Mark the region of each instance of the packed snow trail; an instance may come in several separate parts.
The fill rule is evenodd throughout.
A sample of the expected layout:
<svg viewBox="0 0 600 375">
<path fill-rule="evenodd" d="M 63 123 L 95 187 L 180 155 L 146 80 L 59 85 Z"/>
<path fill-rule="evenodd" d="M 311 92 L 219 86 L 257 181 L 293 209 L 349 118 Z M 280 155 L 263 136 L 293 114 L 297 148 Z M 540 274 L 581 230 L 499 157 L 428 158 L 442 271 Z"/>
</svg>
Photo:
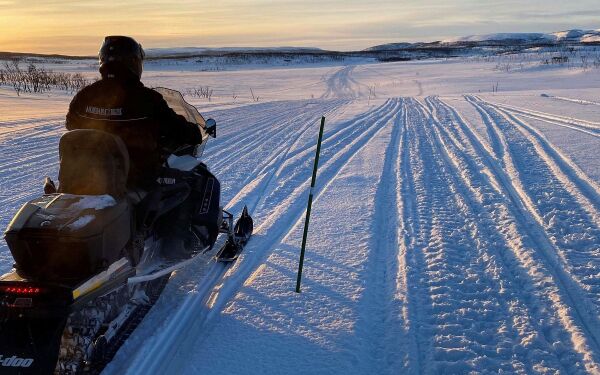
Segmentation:
<svg viewBox="0 0 600 375">
<path fill-rule="evenodd" d="M 353 121 L 342 124 L 344 126 L 331 126 L 347 130 L 351 130 L 356 133 L 362 129 L 356 129 L 356 125 L 360 125 L 364 126 L 363 131 L 351 136 L 345 135 L 345 142 L 335 137 L 331 137 L 332 141 L 328 143 L 324 143 L 323 148 L 330 157 L 326 157 L 320 170 L 319 179 L 325 182 L 317 190 L 316 194 L 315 205 L 323 199 L 322 197 L 329 196 L 336 193 L 340 187 L 346 187 L 354 189 L 350 192 L 349 196 L 355 196 L 360 193 L 361 187 L 352 184 L 348 184 L 348 178 L 352 179 L 356 178 L 352 175 L 348 176 L 348 171 L 353 171 L 368 161 L 364 156 L 371 155 L 383 145 L 379 140 L 383 135 L 388 135 L 391 130 L 391 125 L 396 113 L 400 108 L 399 102 L 394 99 L 380 108 L 369 113 L 369 117 L 373 119 L 373 123 Z M 280 233 L 280 239 L 268 246 L 275 246 L 272 250 L 281 248 L 281 241 L 287 244 L 289 236 L 294 235 L 301 229 L 300 223 L 303 222 L 302 217 L 305 201 L 303 198 L 300 202 L 293 202 L 293 206 L 282 213 L 281 222 L 289 224 L 285 225 L 278 224 L 286 231 Z M 345 257 L 340 257 L 336 253 L 324 254 L 322 259 L 327 259 L 328 256 L 335 255 L 335 264 L 331 263 L 327 263 L 324 267 L 335 267 L 332 271 L 336 274 L 340 274 L 344 272 L 342 269 L 354 270 L 352 266 L 357 258 L 350 253 Z M 335 323 L 337 319 L 333 316 L 334 312 L 339 311 L 341 315 L 344 315 L 342 305 L 341 310 L 335 308 L 335 301 L 333 302 L 320 299 L 319 301 L 309 302 L 310 306 L 320 306 L 324 314 L 323 316 L 326 320 L 333 319 L 330 323 Z M 329 232 L 328 228 L 335 230 L 335 226 L 327 225 L 323 226 L 323 222 L 333 223 L 334 217 L 327 215 L 327 212 L 334 214 L 339 211 L 328 208 L 323 213 L 322 209 L 318 209 L 315 214 L 316 222 L 314 223 L 316 227 L 322 228 Z M 219 364 L 214 362 L 227 361 L 226 357 L 210 356 L 209 359 L 210 363 L 207 368 L 203 370 L 198 368 L 188 369 L 191 373 L 206 371 L 210 368 L 219 368 Z M 306 295 L 310 296 L 310 291 L 315 283 L 309 279 L 312 271 L 307 274 L 306 282 L 303 286 L 303 295 L 298 295 L 294 293 L 290 283 L 290 291 L 291 295 L 300 297 Z M 277 366 L 283 371 L 286 367 L 291 370 L 284 362 L 286 358 L 284 357 L 274 356 L 263 353 L 273 362 L 272 365 Z M 336 331 L 333 327 L 324 327 L 316 334 L 323 340 L 327 340 L 329 335 L 337 336 Z M 349 200 L 346 205 L 351 211 L 349 212 L 341 211 L 356 218 L 360 211 L 360 205 L 352 204 L 353 200 Z M 342 371 L 334 367 L 341 365 L 338 363 L 332 363 L 331 367 L 327 366 L 314 369 L 317 373 L 321 373 Z M 204 337 L 197 336 L 192 343 L 192 347 L 182 346 L 188 350 L 195 351 L 197 346 L 202 344 Z M 367 183 L 372 184 L 377 182 L 380 178 L 376 178 L 373 182 L 371 178 L 372 172 L 360 179 Z M 341 283 L 342 290 L 336 289 L 340 294 L 348 294 L 352 295 L 352 288 L 348 288 Z M 295 263 L 297 254 L 296 250 L 292 249 L 293 254 L 282 254 L 286 262 L 289 260 L 288 255 L 294 258 L 293 262 Z M 362 361 L 361 367 L 366 371 L 371 364 L 370 360 L 365 360 L 358 358 Z M 207 327 L 207 334 L 214 333 L 219 334 L 220 328 L 218 327 Z M 308 186 L 306 182 L 309 175 L 308 174 L 301 183 L 302 189 L 305 195 Z M 288 347 L 292 348 L 295 346 L 290 347 L 285 343 L 278 344 L 274 342 L 272 343 L 283 351 Z M 281 299 L 276 297 L 273 303 L 277 305 L 286 302 L 287 298 Z M 239 368 L 228 370 L 234 372 L 238 372 L 243 371 L 244 364 L 238 363 Z M 265 264 L 258 267 L 258 270 L 264 270 L 266 265 L 271 263 L 270 257 Z M 330 273 L 323 269 L 319 273 L 327 278 Z M 348 248 L 353 247 L 345 241 L 339 245 Z M 247 303 L 254 304 L 250 299 L 245 301 L 238 301 L 243 305 Z M 348 345 L 353 347 L 357 344 L 350 338 Z M 372 171 L 376 175 L 381 172 L 381 168 L 377 168 Z M 252 348 L 242 345 L 242 350 L 252 350 Z M 291 298 L 302 304 L 304 299 Z M 359 241 L 355 245 L 360 246 L 361 238 L 355 237 Z M 272 242 L 265 238 L 261 238 L 262 242 L 268 241 L 267 243 Z M 277 285 L 282 280 L 271 280 Z M 169 371 L 180 370 L 175 367 L 171 367 Z M 311 324 L 307 323 L 306 329 L 311 329 Z M 298 349 L 303 353 L 304 344 Z M 263 243 L 255 243 L 255 246 L 261 246 Z M 354 351 L 348 349 L 348 356 Z M 362 353 L 362 350 L 353 350 L 357 353 Z M 308 161 L 314 156 L 312 151 Z M 275 251 L 271 254 L 278 254 L 280 251 Z M 249 278 L 254 279 L 255 272 Z M 244 289 L 246 289 L 248 282 L 245 282 Z M 338 319 L 348 320 L 343 316 Z M 325 326 L 330 325 L 326 322 L 322 322 Z M 324 359 L 319 353 L 319 357 L 322 361 Z M 211 322 L 211 326 L 219 322 Z M 289 220 L 291 214 L 293 219 Z M 355 280 L 360 281 L 360 277 Z M 266 367 L 264 371 L 268 371 Z M 310 343 L 305 343 L 310 346 Z"/>
<path fill-rule="evenodd" d="M 0 123 L 0 171 L 2 177 L 0 181 L 0 227 L 4 230 L 23 203 L 39 196 L 43 189 L 44 176 L 56 176 L 58 169 L 58 140 L 64 131 L 63 122 L 56 119 L 37 119 L 32 124 L 27 121 L 12 121 L 8 123 Z M 0 243 L 0 273 L 6 273 L 12 268 L 13 261 L 7 246 L 3 240 Z"/>
<path fill-rule="evenodd" d="M 366 92 L 369 89 L 363 84 L 359 82 L 352 77 L 352 73 L 357 66 L 345 66 L 328 76 L 325 80 L 327 88 L 325 93 L 321 97 L 321 99 L 332 98 L 357 98 L 361 96 L 361 86 L 365 86 Z"/>
<path fill-rule="evenodd" d="M 410 230 L 407 234 L 411 253 L 407 268 L 414 270 L 407 279 L 415 284 L 418 315 L 419 363 L 418 373 L 435 373 L 447 371 L 462 373 L 484 369 L 494 372 L 502 371 L 528 373 L 541 365 L 560 370 L 564 365 L 552 357 L 552 336 L 549 343 L 544 340 L 530 341 L 545 331 L 535 325 L 537 321 L 533 316 L 537 305 L 525 303 L 533 297 L 523 293 L 513 265 L 514 260 L 506 255 L 511 249 L 508 238 L 504 238 L 488 210 L 502 204 L 493 187 L 486 183 L 469 158 L 459 154 L 465 151 L 445 134 L 445 126 L 417 102 L 409 111 L 407 140 L 411 140 L 405 152 L 404 206 L 411 209 L 404 212 L 404 221 Z M 533 362 L 527 357 L 527 351 L 536 349 L 538 355 Z M 489 197 L 487 202 L 480 202 L 481 197 Z"/>
<path fill-rule="evenodd" d="M 544 97 L 567 102 L 580 104 L 583 105 L 591 105 L 600 106 L 600 102 L 586 100 L 584 99 L 580 99 L 567 97 L 550 95 L 546 94 L 542 94 L 541 96 Z"/>
<path fill-rule="evenodd" d="M 233 207 L 250 200 L 258 220 L 257 236 L 250 243 L 242 259 L 230 269 L 211 274 L 194 294 L 193 314 L 179 310 L 171 320 L 180 328 L 154 337 L 133 361 L 128 373 L 265 373 L 277 371 L 307 373 L 425 373 L 481 371 L 519 373 L 593 373 L 599 371 L 598 318 L 595 312 L 594 275 L 575 263 L 579 259 L 557 256 L 561 252 L 573 251 L 558 245 L 561 234 L 539 220 L 543 200 L 532 201 L 524 191 L 519 158 L 526 158 L 538 172 L 546 168 L 548 175 L 538 176 L 538 182 L 549 181 L 556 194 L 560 186 L 569 186 L 569 194 L 553 205 L 558 215 L 562 205 L 575 205 L 571 232 L 582 230 L 590 247 L 581 259 L 594 262 L 599 237 L 594 221 L 593 186 L 560 169 L 570 165 L 565 159 L 548 168 L 555 154 L 533 136 L 499 127 L 498 116 L 476 98 L 468 99 L 479 108 L 496 140 L 490 146 L 456 110 L 434 96 L 420 102 L 415 99 L 393 99 L 351 121 L 330 124 L 324 143 L 312 228 L 318 228 L 310 237 L 303 295 L 294 295 L 292 285 L 308 181 L 314 149 L 314 133 L 301 140 L 306 128 L 296 127 L 294 137 L 278 147 L 255 168 L 259 172 L 243 186 L 232 200 Z M 293 354 L 303 359 L 304 368 L 288 358 Z M 250 363 L 236 358 L 264 358 Z M 221 356 L 234 345 L 236 354 Z M 262 344 L 256 346 L 253 340 L 260 335 Z M 203 357 L 188 364 L 186 358 Z M 525 148 L 513 150 L 512 142 Z"/>
<path fill-rule="evenodd" d="M 542 229 L 531 224 L 533 214 L 525 209 L 510 180 L 486 147 L 455 110 L 438 100 L 429 98 L 428 102 L 443 121 L 455 125 L 446 129 L 451 130 L 455 128 L 449 135 L 457 147 L 466 140 L 474 146 L 471 152 L 468 147 L 461 148 L 469 153 L 461 161 L 456 156 L 451 159 L 458 163 L 463 177 L 470 176 L 470 189 L 485 205 L 486 210 L 490 210 L 491 216 L 499 225 L 496 231 L 497 235 L 503 233 L 509 246 L 508 251 L 498 253 L 511 263 L 517 260 L 522 263 L 521 269 L 529 271 L 522 285 L 523 290 L 532 290 L 533 285 L 541 286 L 535 295 L 547 297 L 548 311 L 556 309 L 556 316 L 562 316 L 561 323 L 570 334 L 570 339 L 576 348 L 582 340 L 580 330 L 587 330 L 595 353 L 597 353 L 597 317 L 588 313 L 586 304 L 581 302 L 581 296 L 573 289 L 566 273 L 562 269 L 558 269 L 551 254 L 546 254 L 553 249 Z M 585 364 L 588 369 L 596 369 L 595 360 L 586 363 L 596 355 L 587 350 L 582 352 Z M 488 235 L 477 232 L 478 242 L 494 236 L 493 232 Z M 531 307 L 534 312 L 544 302 L 538 300 Z M 503 280 L 518 280 L 520 274 L 516 273 Z M 504 191 L 506 198 L 501 199 L 503 195 L 494 194 L 493 190 Z M 548 277 L 553 277 L 556 287 L 548 284 Z M 488 178 L 491 182 L 487 192 L 483 189 Z M 541 332 L 548 332 L 548 329 L 559 322 L 553 322 Z M 472 173 L 467 173 L 467 165 L 473 165 Z M 505 257 L 510 251 L 514 253 L 514 259 Z M 575 307 L 575 314 L 569 313 L 571 306 Z M 553 336 L 558 338 L 558 330 L 553 330 Z M 497 242 L 489 247 L 498 247 Z M 579 323 L 581 327 L 576 327 L 573 323 Z M 489 200 L 495 195 L 497 199 Z M 531 300 L 530 296 L 523 300 Z M 563 335 L 562 341 L 568 337 Z M 570 315 L 570 319 L 564 319 Z"/>
<path fill-rule="evenodd" d="M 524 125 L 482 102 L 472 102 L 490 116 L 502 137 L 507 151 L 504 159 L 511 178 L 519 191 L 524 202 L 528 207 L 532 216 L 543 229 L 551 243 L 551 250 L 559 268 L 564 269 L 577 285 L 571 288 L 578 292 L 577 300 L 582 299 L 584 294 L 588 296 L 587 303 L 581 310 L 592 309 L 595 313 L 593 330 L 600 343 L 600 325 L 598 324 L 600 276 L 597 271 L 600 264 L 600 218 L 598 208 L 600 204 L 600 195 L 593 186 L 579 180 L 579 174 L 563 159 L 556 161 L 554 157 L 549 155 L 539 146 L 536 150 L 535 139 Z"/>
<path fill-rule="evenodd" d="M 0 121 L 0 139 L 5 139 L 9 136 L 13 136 L 20 134 L 25 134 L 29 131 L 33 129 L 38 129 L 44 126 L 44 124 L 52 123 L 56 124 L 61 122 L 64 120 L 64 116 L 57 116 L 59 117 L 45 118 L 31 118 L 8 121 Z"/>
<path fill-rule="evenodd" d="M 314 134 L 311 134 L 311 147 L 286 160 L 279 173 L 284 171 L 285 181 L 277 180 L 278 188 L 273 193 L 268 206 L 257 207 L 253 214 L 258 225 L 255 231 L 255 238 L 249 243 L 242 256 L 215 286 L 209 295 L 204 295 L 204 300 L 199 300 L 206 312 L 194 316 L 194 328 L 191 332 L 210 332 L 213 325 L 208 323 L 214 316 L 214 310 L 218 310 L 233 297 L 243 282 L 260 263 L 265 254 L 269 254 L 290 229 L 286 226 L 279 225 L 281 222 L 295 225 L 301 220 L 305 206 L 305 199 L 300 199 L 307 191 L 307 181 L 310 176 L 310 165 L 314 156 Z M 370 112 L 368 117 L 374 121 L 364 129 L 354 126 L 347 126 L 330 129 L 328 140 L 323 143 L 322 161 L 319 176 L 326 181 L 330 179 L 326 176 L 335 176 L 346 163 L 348 158 L 368 142 L 371 136 L 385 125 L 392 114 L 388 114 L 389 109 L 397 108 L 400 104 L 390 101 L 384 105 Z M 161 340 L 157 340 L 157 351 L 150 355 L 145 355 L 143 361 L 135 365 L 131 373 L 164 372 L 180 372 L 183 361 L 165 361 L 174 350 L 171 346 L 166 353 Z M 175 348 L 179 351 L 178 355 L 183 359 L 187 356 L 192 345 L 199 338 L 194 335 L 176 336 Z M 249 189 L 263 191 L 256 183 L 247 184 Z M 319 200 L 320 190 L 315 193 L 315 201 Z M 358 121 L 351 121 L 350 124 L 362 124 Z M 272 203 L 276 208 L 276 212 L 272 212 Z M 253 193 L 245 193 L 246 198 Z M 318 122 L 313 119 L 315 126 Z"/>
<path fill-rule="evenodd" d="M 410 374 L 487 372 L 494 373 L 600 373 L 600 188 L 580 167 L 536 127 L 539 122 L 596 140 L 598 122 L 556 116 L 540 110 L 495 103 L 476 96 L 452 97 L 391 98 L 372 106 L 360 99 L 360 82 L 352 84 L 353 67 L 342 67 L 330 77 L 329 99 L 277 101 L 244 105 L 205 114 L 219 121 L 218 138 L 209 142 L 204 159 L 223 184 L 223 201 L 236 215 L 246 203 L 255 219 L 256 233 L 237 262 L 230 266 L 215 263 L 210 252 L 173 276 L 160 299 L 105 370 L 105 374 L 211 373 Z M 64 127 L 59 117 L 32 120 L 11 119 L 0 125 L 0 168 L 3 173 L 0 200 L 3 226 L 24 201 L 40 194 L 44 175 L 56 176 L 58 157 L 57 144 Z M 327 119 L 309 235 L 302 294 L 294 293 L 294 283 L 318 125 L 321 114 Z M 7 271 L 12 263 L 3 244 L 1 266 Z M 475 114 L 466 120 L 465 107 Z"/>
<path fill-rule="evenodd" d="M 508 112 L 529 118 L 543 121 L 547 123 L 576 130 L 595 137 L 600 137 L 600 123 L 584 120 L 557 115 L 545 113 L 537 111 L 529 110 L 509 105 L 490 103 L 488 103 L 500 109 L 508 111 Z"/>
</svg>

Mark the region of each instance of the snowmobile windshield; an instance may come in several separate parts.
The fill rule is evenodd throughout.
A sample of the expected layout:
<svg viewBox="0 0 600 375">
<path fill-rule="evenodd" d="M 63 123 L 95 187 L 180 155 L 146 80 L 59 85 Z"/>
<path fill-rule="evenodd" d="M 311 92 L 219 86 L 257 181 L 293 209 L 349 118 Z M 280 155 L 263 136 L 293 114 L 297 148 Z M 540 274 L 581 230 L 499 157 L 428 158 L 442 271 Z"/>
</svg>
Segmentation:
<svg viewBox="0 0 600 375">
<path fill-rule="evenodd" d="M 196 123 L 199 127 L 202 134 L 202 141 L 195 151 L 195 156 L 199 158 L 202 154 L 209 137 L 210 137 L 206 130 L 206 125 L 205 120 L 196 107 L 186 102 L 182 94 L 178 91 L 162 87 L 154 88 L 154 90 L 160 93 L 170 108 L 174 110 L 178 114 L 184 116 L 189 122 Z"/>
</svg>

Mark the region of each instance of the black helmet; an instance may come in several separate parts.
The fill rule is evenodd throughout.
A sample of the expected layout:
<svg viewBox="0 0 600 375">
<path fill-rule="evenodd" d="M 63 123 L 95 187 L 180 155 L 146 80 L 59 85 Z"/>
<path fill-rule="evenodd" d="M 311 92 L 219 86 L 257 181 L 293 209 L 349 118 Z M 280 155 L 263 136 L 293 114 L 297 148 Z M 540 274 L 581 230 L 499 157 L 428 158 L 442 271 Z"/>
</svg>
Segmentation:
<svg viewBox="0 0 600 375">
<path fill-rule="evenodd" d="M 100 72 L 103 77 L 110 76 L 122 76 L 132 73 L 137 79 L 141 79 L 142 69 L 142 64 L 145 54 L 141 45 L 131 37 L 123 36 L 106 36 L 99 52 Z"/>
</svg>

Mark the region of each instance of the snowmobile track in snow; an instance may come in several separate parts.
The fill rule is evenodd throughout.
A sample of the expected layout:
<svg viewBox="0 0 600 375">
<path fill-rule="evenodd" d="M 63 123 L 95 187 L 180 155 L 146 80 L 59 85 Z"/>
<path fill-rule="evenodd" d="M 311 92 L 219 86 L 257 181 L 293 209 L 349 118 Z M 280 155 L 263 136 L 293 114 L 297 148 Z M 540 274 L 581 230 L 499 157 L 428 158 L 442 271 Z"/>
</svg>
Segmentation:
<svg viewBox="0 0 600 375">
<path fill-rule="evenodd" d="M 462 172 L 455 175 L 465 177 L 470 176 L 470 189 L 483 204 L 496 194 L 493 190 L 498 190 L 505 196 L 502 210 L 498 210 L 500 202 L 484 204 L 484 208 L 492 213 L 491 219 L 502 224 L 495 232 L 505 235 L 509 246 L 506 252 L 498 253 L 504 258 L 513 251 L 515 258 L 507 258 L 508 266 L 516 260 L 523 262 L 522 269 L 532 268 L 532 263 L 537 257 L 541 263 L 534 267 L 535 273 L 529 272 L 532 281 L 522 283 L 524 291 L 530 289 L 530 285 L 540 285 L 539 296 L 546 295 L 548 307 L 557 309 L 556 314 L 565 318 L 565 311 L 570 310 L 567 306 L 575 304 L 577 313 L 572 317 L 561 322 L 569 333 L 574 344 L 579 340 L 579 329 L 573 326 L 572 318 L 584 327 L 592 341 L 592 353 L 589 348 L 582 353 L 588 369 L 596 368 L 597 358 L 596 332 L 597 319 L 588 313 L 585 305 L 578 304 L 580 295 L 573 296 L 568 279 L 565 279 L 565 270 L 557 269 L 556 264 L 547 254 L 550 250 L 550 245 L 542 228 L 533 224 L 530 212 L 524 207 L 509 178 L 490 152 L 490 148 L 484 145 L 481 140 L 460 117 L 455 110 L 434 98 L 428 98 L 429 105 L 438 113 L 443 112 L 446 120 L 459 125 L 463 130 L 462 135 L 457 132 L 446 145 L 456 144 L 457 148 L 469 151 L 472 147 L 461 147 L 457 141 L 467 135 L 473 147 L 479 155 L 469 152 L 460 165 Z M 564 296 L 558 296 L 559 290 L 552 290 L 543 279 L 536 281 L 540 276 L 536 274 L 548 264 L 548 273 L 554 275 L 555 282 Z M 481 180 L 486 175 L 490 176 L 493 189 L 488 192 L 482 191 L 485 183 L 485 178 L 477 183 L 477 179 Z M 488 238 L 494 238 L 494 231 L 484 235 L 478 231 L 477 238 L 483 241 Z M 477 166 L 481 161 L 490 169 L 479 172 L 482 166 Z M 504 280 L 519 280 L 518 273 L 512 275 Z M 473 165 L 471 174 L 464 173 L 469 164 Z M 529 308 L 536 310 L 540 302 L 534 302 Z M 493 242 L 488 248 L 498 247 L 498 243 Z M 532 296 L 516 300 L 531 300 Z M 455 155 L 451 160 L 458 160 Z M 529 238 L 535 239 L 533 244 Z M 547 327 L 540 332 L 546 332 Z"/>
<path fill-rule="evenodd" d="M 521 116 L 546 122 L 546 123 L 571 129 L 596 137 L 600 137 L 600 123 L 573 118 L 557 115 L 536 111 L 526 109 L 510 105 L 487 102 L 487 104 L 492 105 L 496 108 Z"/>
<path fill-rule="evenodd" d="M 596 287 L 600 283 L 583 261 L 597 259 L 593 241 L 600 237 L 596 224 L 597 204 L 595 187 L 543 137 L 516 118 L 474 97 L 465 98 L 479 111 L 490 135 L 490 145 L 454 109 L 436 97 L 427 97 L 424 104 L 412 98 L 387 100 L 382 106 L 343 123 L 326 127 L 315 203 L 334 182 L 342 170 L 369 145 L 389 139 L 384 155 L 383 170 L 393 178 L 382 178 L 375 192 L 375 217 L 384 218 L 372 224 L 374 251 L 366 265 L 365 291 L 358 306 L 357 330 L 366 340 L 360 346 L 371 347 L 360 360 L 381 373 L 393 373 L 401 368 L 410 373 L 426 373 L 447 370 L 461 372 L 485 368 L 495 371 L 528 373 L 537 368 L 573 373 L 597 371 L 600 355 Z M 273 143 L 273 152 L 256 164 L 231 202 L 234 207 L 249 201 L 258 220 L 257 237 L 250 242 L 241 259 L 229 269 L 216 264 L 196 292 L 169 319 L 167 337 L 149 341 L 141 361 L 133 361 L 129 374 L 183 371 L 183 359 L 209 335 L 219 312 L 229 305 L 245 281 L 285 238 L 303 222 L 304 199 L 309 179 L 308 172 L 314 151 L 312 126 L 307 122 L 288 131 L 293 141 Z M 573 234 L 590 244 L 580 262 L 574 249 L 559 245 L 556 239 L 564 236 L 544 218 L 546 207 L 528 195 L 545 191 L 551 195 L 561 194 L 561 199 L 550 210 L 558 214 L 566 206 L 577 212 L 565 219 L 573 224 Z M 551 183 L 531 192 L 524 188 L 526 175 L 544 172 L 538 179 Z M 272 138 L 269 134 L 282 134 L 281 129 L 265 126 L 253 130 L 265 133 L 256 144 Z M 533 350 L 537 353 L 535 359 L 526 354 Z"/>
<path fill-rule="evenodd" d="M 18 134 L 27 132 L 33 129 L 38 129 L 47 124 L 55 124 L 64 121 L 64 116 L 56 116 L 58 117 L 32 118 L 9 121 L 0 121 L 0 139 L 8 137 L 13 137 Z"/>
<path fill-rule="evenodd" d="M 489 160 L 489 165 L 495 169 L 500 181 L 518 210 L 529 235 L 535 242 L 535 246 L 549 270 L 554 275 L 555 283 L 562 291 L 568 303 L 561 304 L 563 323 L 573 335 L 573 344 L 579 341 L 587 341 L 575 324 L 581 325 L 595 350 L 589 356 L 598 357 L 599 324 L 596 304 L 598 300 L 597 289 L 598 277 L 594 271 L 593 263 L 598 261 L 597 255 L 599 243 L 598 224 L 590 219 L 589 215 L 597 216 L 592 206 L 581 207 L 582 193 L 573 187 L 574 183 L 556 167 L 552 168 L 553 161 L 532 144 L 532 139 L 516 122 L 473 98 L 466 98 L 474 105 L 491 128 L 503 148 L 502 160 Z M 567 320 L 564 311 L 570 310 L 568 306 L 573 306 L 575 315 Z M 579 243 L 568 244 L 570 237 L 573 241 L 579 239 Z M 561 217 L 558 223 L 553 220 L 554 215 Z M 583 262 L 583 255 L 589 256 L 587 262 Z M 566 190 L 564 185 L 571 185 L 572 190 Z M 560 196 L 560 200 L 552 199 L 556 196 Z M 567 176 L 574 175 L 567 172 Z"/>
<path fill-rule="evenodd" d="M 234 264 L 232 268 L 209 273 L 213 282 L 209 282 L 204 285 L 214 285 L 207 294 L 199 293 L 188 299 L 191 303 L 185 308 L 195 311 L 184 316 L 177 316 L 175 320 L 182 329 L 169 330 L 174 337 L 172 346 L 158 340 L 151 350 L 152 355 L 145 355 L 143 361 L 135 364 L 129 373 L 134 374 L 181 371 L 181 362 L 163 360 L 174 355 L 185 356 L 184 349 L 193 347 L 192 343 L 202 339 L 189 333 L 202 332 L 204 336 L 210 331 L 211 321 L 215 311 L 220 311 L 235 294 L 244 281 L 282 239 L 302 221 L 306 200 L 297 198 L 302 197 L 307 190 L 310 176 L 305 168 L 291 168 L 298 178 L 289 180 L 292 184 L 287 188 L 291 190 L 291 194 L 278 204 L 280 212 L 272 212 L 266 217 L 262 216 L 258 206 L 255 214 L 263 219 L 256 220 L 258 225 L 254 232 L 259 235 L 266 230 L 269 236 L 258 236 L 249 242 L 240 260 Z M 387 125 L 400 105 L 399 100 L 390 100 L 382 106 L 371 111 L 366 115 L 338 126 L 324 141 L 318 179 L 321 187 L 316 189 L 314 201 L 318 201 L 319 197 L 327 188 L 335 178 L 338 172 L 351 160 L 353 156 L 369 142 L 374 135 Z M 302 153 L 303 164 L 310 164 L 314 155 L 314 145 Z M 275 228 L 274 234 L 268 231 L 275 221 L 291 223 L 289 227 Z M 283 164 L 290 162 L 295 163 L 297 159 L 292 158 L 287 160 L 282 160 L 280 171 L 291 166 Z M 255 189 L 257 184 L 248 184 Z M 355 125 L 365 125 L 363 129 Z M 264 190 L 260 187 L 258 194 Z"/>
<path fill-rule="evenodd" d="M 352 77 L 352 73 L 357 66 L 349 65 L 351 66 L 345 66 L 339 69 L 325 79 L 327 90 L 321 97 L 321 99 L 334 98 L 357 98 L 361 96 L 361 86 L 368 90 L 367 86 L 357 81 Z"/>
<path fill-rule="evenodd" d="M 417 272 L 408 277 L 409 283 L 417 283 L 416 306 L 412 306 L 419 312 L 416 332 L 419 346 L 417 373 L 445 371 L 456 372 L 466 372 L 485 367 L 491 371 L 515 371 L 515 366 L 530 367 L 525 358 L 513 350 L 520 334 L 514 330 L 502 330 L 514 318 L 515 313 L 505 301 L 496 297 L 501 287 L 501 273 L 509 272 L 494 255 L 486 253 L 490 246 L 486 241 L 493 241 L 497 228 L 492 221 L 480 222 L 481 209 L 471 196 L 465 183 L 472 182 L 461 178 L 448 150 L 448 139 L 443 139 L 440 127 L 429 111 L 421 104 L 412 99 L 408 112 L 408 141 L 409 165 L 404 166 L 407 170 L 408 194 L 402 198 L 413 201 L 406 205 L 414 209 L 406 216 L 406 223 L 412 226 L 410 250 L 414 253 L 408 268 Z M 513 361 L 500 361 L 496 358 L 488 358 L 492 350 L 501 350 L 504 359 L 513 358 Z M 508 290 L 514 294 L 519 289 L 507 286 Z M 472 235 L 481 232 L 482 240 Z"/>
<path fill-rule="evenodd" d="M 354 308 L 354 340 L 349 349 L 356 369 L 385 374 L 487 371 L 525 374 L 539 371 L 569 373 L 598 373 L 600 367 L 600 188 L 526 118 L 568 128 L 592 137 L 600 136 L 600 124 L 487 101 L 469 94 L 462 98 L 475 109 L 487 137 L 444 98 L 393 98 L 350 119 L 335 119 L 361 90 L 351 82 L 352 66 L 340 68 L 330 76 L 328 95 L 343 99 L 282 101 L 253 104 L 210 113 L 219 121 L 219 137 L 208 145 L 204 158 L 215 174 L 223 179 L 223 200 L 234 213 L 247 203 L 256 221 L 256 233 L 237 262 L 229 266 L 210 260 L 211 253 L 172 279 L 171 290 L 185 290 L 174 297 L 163 295 L 135 332 L 105 371 L 124 371 L 128 374 L 181 373 L 222 317 L 254 274 L 285 241 L 299 231 L 303 221 L 319 117 L 324 114 L 328 117 L 315 193 L 315 207 L 336 203 L 342 188 L 349 172 L 368 165 L 369 187 L 374 195 L 360 204 L 373 206 L 364 216 L 367 259 L 360 265 L 360 297 L 344 306 Z M 56 176 L 58 137 L 63 133 L 61 122 L 53 117 L 39 122 L 11 121 L 0 138 L 3 153 L 0 168 L 5 173 L 0 198 L 3 226 L 22 202 L 40 193 L 43 175 Z"/>
<path fill-rule="evenodd" d="M 44 176 L 56 176 L 58 168 L 58 140 L 64 131 L 62 122 L 46 119 L 38 121 L 35 125 L 27 126 L 20 125 L 14 129 L 9 127 L 10 131 L 0 132 L 0 148 L 2 152 L 0 156 L 0 170 L 2 174 L 2 179 L 0 183 L 0 225 L 3 229 L 7 227 L 10 219 L 23 203 L 38 196 L 43 189 Z M 3 241 L 0 247 L 0 259 L 10 256 L 6 246 Z M 0 271 L 7 272 L 13 264 L 4 264 Z"/>
</svg>

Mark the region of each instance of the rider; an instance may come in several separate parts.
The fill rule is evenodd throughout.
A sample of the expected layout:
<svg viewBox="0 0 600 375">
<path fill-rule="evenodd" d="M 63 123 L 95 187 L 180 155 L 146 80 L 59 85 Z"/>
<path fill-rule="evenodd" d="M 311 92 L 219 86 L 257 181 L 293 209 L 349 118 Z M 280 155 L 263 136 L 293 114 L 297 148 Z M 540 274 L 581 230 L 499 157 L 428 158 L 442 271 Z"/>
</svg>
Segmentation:
<svg viewBox="0 0 600 375">
<path fill-rule="evenodd" d="M 82 129 L 91 129 L 102 130 L 119 136 L 124 142 L 128 149 L 131 165 L 129 176 L 129 185 L 137 187 L 150 187 L 155 181 L 166 158 L 171 152 L 185 144 L 192 145 L 201 143 L 202 135 L 198 125 L 189 122 L 182 116 L 175 113 L 167 104 L 160 93 L 144 86 L 140 80 L 143 68 L 144 52 L 140 44 L 132 38 L 124 36 L 107 36 L 99 52 L 101 79 L 90 85 L 83 88 L 71 101 L 66 120 L 67 130 Z"/>
<path fill-rule="evenodd" d="M 198 125 L 187 121 L 184 117 L 175 113 L 167 104 L 160 93 L 144 86 L 140 80 L 143 68 L 144 52 L 141 45 L 132 38 L 125 36 L 106 36 L 99 53 L 101 79 L 83 88 L 71 101 L 66 119 L 67 130 L 82 129 L 92 129 L 101 130 L 119 136 L 127 147 L 130 159 L 130 169 L 128 179 L 128 188 L 150 190 L 155 185 L 167 156 L 181 146 L 200 144 L 202 140 L 202 135 Z M 172 214 L 167 234 L 176 241 L 169 246 L 176 253 L 183 251 L 181 238 L 188 234 L 189 222 L 189 209 L 184 208 Z"/>
</svg>

